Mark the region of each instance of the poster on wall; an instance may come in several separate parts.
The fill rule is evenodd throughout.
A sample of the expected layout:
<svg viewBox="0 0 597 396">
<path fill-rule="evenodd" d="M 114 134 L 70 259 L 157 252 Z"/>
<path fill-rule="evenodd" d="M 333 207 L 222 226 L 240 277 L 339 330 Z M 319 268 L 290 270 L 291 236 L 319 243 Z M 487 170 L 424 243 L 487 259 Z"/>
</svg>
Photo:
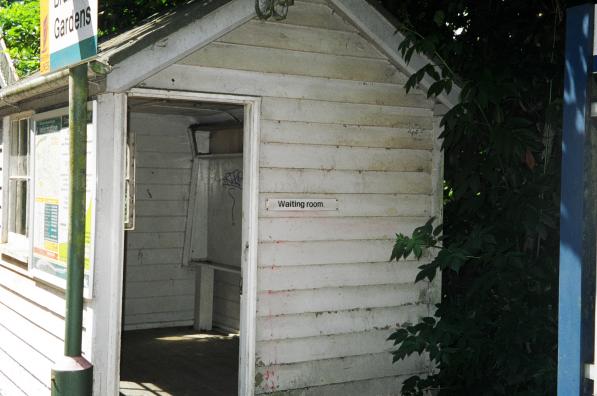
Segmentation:
<svg viewBox="0 0 597 396">
<path fill-rule="evenodd" d="M 35 117 L 33 145 L 34 150 L 33 157 L 34 171 L 32 221 L 32 271 L 38 277 L 61 287 L 66 287 L 66 280 L 68 252 L 69 186 L 69 134 L 67 109 L 39 115 Z M 91 116 L 87 126 L 87 154 L 85 252 L 84 293 L 87 298 L 91 297 L 95 216 L 95 178 L 96 174 L 95 141 L 95 121 Z M 90 111 L 90 116 L 95 114 L 95 111 Z"/>
</svg>

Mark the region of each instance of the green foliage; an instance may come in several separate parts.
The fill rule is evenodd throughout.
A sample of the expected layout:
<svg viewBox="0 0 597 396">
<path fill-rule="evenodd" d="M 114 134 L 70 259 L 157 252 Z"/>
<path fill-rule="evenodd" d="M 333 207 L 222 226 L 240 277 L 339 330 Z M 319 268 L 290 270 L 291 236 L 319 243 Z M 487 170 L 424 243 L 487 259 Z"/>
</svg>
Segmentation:
<svg viewBox="0 0 597 396">
<path fill-rule="evenodd" d="M 426 224 L 415 229 L 411 238 L 408 237 L 402 234 L 396 234 L 396 241 L 391 254 L 390 261 L 399 259 L 403 257 L 407 258 L 412 252 L 417 259 L 420 259 L 423 253 L 423 249 L 426 248 L 437 247 L 436 245 L 440 239 L 441 227 L 438 227 L 434 230 L 432 225 L 435 218 L 431 218 Z"/>
<path fill-rule="evenodd" d="M 433 262 L 421 266 L 417 281 L 431 281 L 441 270 L 443 295 L 434 318 L 426 318 L 414 325 L 403 324 L 390 338 L 395 344 L 394 359 L 399 360 L 412 354 L 427 353 L 438 371 L 428 377 L 414 376 L 404 383 L 402 395 L 423 395 L 426 389 L 437 389 L 440 395 L 555 395 L 557 332 L 557 279 L 559 188 L 561 101 L 563 86 L 563 61 L 564 11 L 571 3 L 538 1 L 520 2 L 492 0 L 398 1 L 381 1 L 404 23 L 400 28 L 406 39 L 399 48 L 406 58 L 420 51 L 434 61 L 409 78 L 406 89 L 417 89 L 424 77 L 435 81 L 427 91 L 429 97 L 450 91 L 456 83 L 462 88 L 461 101 L 442 118 L 445 160 L 445 181 L 443 239 L 433 234 L 430 223 L 416 230 L 411 237 L 398 235 L 392 258 L 397 259 L 413 254 L 419 258 L 425 249 L 436 249 L 437 255 Z"/>
<path fill-rule="evenodd" d="M 26 75 L 39 68 L 39 0 L 25 0 L 21 2 L 11 2 L 4 0 L 0 2 L 0 25 L 3 37 L 8 48 L 9 54 L 14 61 L 14 65 L 19 75 Z"/>
<path fill-rule="evenodd" d="M 171 8 L 177 5 L 188 2 L 188 0 L 112 0 L 108 1 L 99 1 L 99 13 L 98 17 L 100 32 L 100 36 L 117 34 L 133 26 L 135 26 L 145 19 L 155 14 Z"/>
</svg>

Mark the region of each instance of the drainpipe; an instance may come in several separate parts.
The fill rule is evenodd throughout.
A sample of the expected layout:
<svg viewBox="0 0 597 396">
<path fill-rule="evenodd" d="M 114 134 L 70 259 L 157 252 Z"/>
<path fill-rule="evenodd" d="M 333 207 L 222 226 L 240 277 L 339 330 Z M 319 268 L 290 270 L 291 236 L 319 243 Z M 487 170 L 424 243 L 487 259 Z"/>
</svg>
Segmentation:
<svg viewBox="0 0 597 396">
<path fill-rule="evenodd" d="M 93 365 L 82 356 L 82 326 L 85 253 L 86 188 L 87 129 L 88 65 L 85 63 L 74 67 L 69 70 L 69 112 L 70 162 L 69 219 L 67 270 L 65 335 L 64 355 L 52 370 L 51 396 L 91 396 L 92 392 L 93 370 Z"/>
</svg>

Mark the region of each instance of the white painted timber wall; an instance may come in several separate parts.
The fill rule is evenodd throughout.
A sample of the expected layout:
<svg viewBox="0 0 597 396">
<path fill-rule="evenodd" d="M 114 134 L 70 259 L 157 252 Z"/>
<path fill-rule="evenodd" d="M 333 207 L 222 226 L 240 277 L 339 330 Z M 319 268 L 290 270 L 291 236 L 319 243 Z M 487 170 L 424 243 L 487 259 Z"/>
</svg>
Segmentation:
<svg viewBox="0 0 597 396">
<path fill-rule="evenodd" d="M 42 396 L 50 394 L 50 381 L 51 369 L 56 359 L 63 355 L 64 343 L 64 326 L 65 306 L 64 291 L 48 285 L 32 277 L 25 263 L 18 263 L 2 255 L 0 259 L 0 396 Z M 87 359 L 91 359 L 90 355 L 92 338 L 91 334 L 92 310 L 86 301 L 84 308 L 83 323 L 83 353 Z M 0 142 L 0 164 L 3 150 L 3 146 Z M 0 169 L 0 187 L 2 183 L 2 169 Z"/>
<path fill-rule="evenodd" d="M 51 369 L 56 359 L 63 355 L 64 335 L 64 320 L 65 308 L 64 293 L 36 281 L 24 271 L 17 268 L 0 264 L 0 395 L 28 395 L 35 396 L 49 395 Z M 86 303 L 84 314 L 83 350 L 89 360 L 91 336 L 88 330 L 91 318 L 91 310 Z"/>
<path fill-rule="evenodd" d="M 191 148 L 187 127 L 195 122 L 193 118 L 181 116 L 148 114 L 132 112 L 130 116 L 130 129 L 135 134 L 136 154 L 136 218 L 135 231 L 128 231 L 125 274 L 124 309 L 124 330 L 185 325 L 192 325 L 194 317 L 195 271 L 193 267 L 182 266 L 192 162 Z"/>
<path fill-rule="evenodd" d="M 263 96 L 261 122 L 259 255 L 257 317 L 257 373 L 254 391 L 259 394 L 277 392 L 289 395 L 397 395 L 404 376 L 430 371 L 427 357 L 414 357 L 392 365 L 391 344 L 385 341 L 396 325 L 417 321 L 420 316 L 431 314 L 439 295 L 437 285 L 413 283 L 419 262 L 388 263 L 395 232 L 408 233 L 434 215 L 441 215 L 439 179 L 441 155 L 435 141 L 437 130 L 430 101 L 420 92 L 404 93 L 405 76 L 350 24 L 341 19 L 325 1 L 296 1 L 284 22 L 252 20 L 195 53 L 142 82 L 140 87 Z M 338 198 L 339 211 L 299 213 L 265 211 L 265 199 L 280 197 Z"/>
</svg>

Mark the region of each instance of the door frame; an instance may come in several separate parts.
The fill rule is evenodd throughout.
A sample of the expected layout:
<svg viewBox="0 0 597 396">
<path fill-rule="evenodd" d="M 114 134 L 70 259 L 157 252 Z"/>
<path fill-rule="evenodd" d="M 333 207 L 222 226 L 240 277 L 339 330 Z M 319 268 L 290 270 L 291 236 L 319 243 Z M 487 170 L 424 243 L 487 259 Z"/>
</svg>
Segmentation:
<svg viewBox="0 0 597 396">
<path fill-rule="evenodd" d="M 128 97 L 152 99 L 165 99 L 242 105 L 244 109 L 243 142 L 242 245 L 242 286 L 240 320 L 238 395 L 254 395 L 256 328 L 257 281 L 258 224 L 259 198 L 259 158 L 261 97 L 218 94 L 184 91 L 173 91 L 154 89 L 134 88 L 127 92 Z M 120 371 L 121 319 L 117 326 L 112 326 L 110 330 L 112 333 L 110 345 L 114 359 L 112 373 L 115 377 L 114 384 L 119 386 Z M 110 306 L 115 308 L 121 306 L 124 286 L 123 281 L 117 291 L 110 296 Z M 124 264 L 123 260 L 120 263 L 122 272 Z"/>
</svg>

